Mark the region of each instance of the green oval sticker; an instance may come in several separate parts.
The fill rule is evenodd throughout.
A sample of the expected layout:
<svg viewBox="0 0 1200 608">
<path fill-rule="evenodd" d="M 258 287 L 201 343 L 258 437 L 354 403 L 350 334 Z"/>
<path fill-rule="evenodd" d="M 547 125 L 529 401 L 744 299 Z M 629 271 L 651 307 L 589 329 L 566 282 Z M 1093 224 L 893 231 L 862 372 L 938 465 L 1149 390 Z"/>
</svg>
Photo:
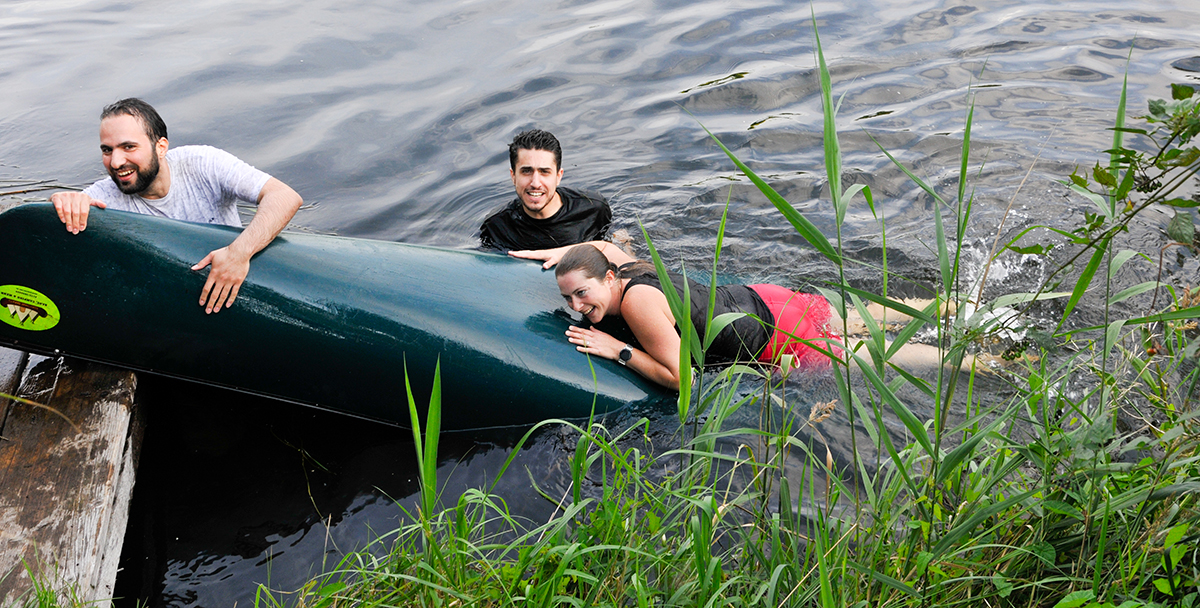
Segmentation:
<svg viewBox="0 0 1200 608">
<path fill-rule="evenodd" d="M 22 329 L 34 331 L 46 330 L 56 326 L 60 319 L 60 313 L 54 302 L 41 293 L 33 289 L 18 285 L 5 285 L 0 287 L 0 318 L 9 325 Z"/>
</svg>

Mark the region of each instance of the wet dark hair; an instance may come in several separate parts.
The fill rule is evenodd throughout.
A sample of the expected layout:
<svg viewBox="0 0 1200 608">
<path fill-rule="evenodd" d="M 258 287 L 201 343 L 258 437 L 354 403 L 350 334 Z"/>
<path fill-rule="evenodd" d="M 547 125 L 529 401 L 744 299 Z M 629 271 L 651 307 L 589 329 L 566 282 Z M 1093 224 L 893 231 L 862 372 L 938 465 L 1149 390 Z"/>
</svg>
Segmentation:
<svg viewBox="0 0 1200 608">
<path fill-rule="evenodd" d="M 118 115 L 128 115 L 140 120 L 152 144 L 156 143 L 159 139 L 168 138 L 165 122 L 151 105 L 137 98 L 126 98 L 106 106 L 100 116 L 101 120 Z"/>
<path fill-rule="evenodd" d="M 597 248 L 593 245 L 585 243 L 573 247 L 566 252 L 556 265 L 555 272 L 556 279 L 576 270 L 582 271 L 585 278 L 603 279 L 608 271 L 612 271 L 617 278 L 630 278 L 646 274 L 656 274 L 654 267 L 645 261 L 636 261 L 619 268 L 614 264 Z"/>
<path fill-rule="evenodd" d="M 619 271 L 617 266 L 611 262 L 593 245 L 584 243 L 573 247 L 566 252 L 559 261 L 555 269 L 556 279 L 576 270 L 582 271 L 585 278 L 603 279 L 608 271 L 612 271 L 616 275 Z"/>
<path fill-rule="evenodd" d="M 521 132 L 515 136 L 512 142 L 509 146 L 510 168 L 515 171 L 518 154 L 519 150 L 541 150 L 552 152 L 555 157 L 555 168 L 559 169 L 562 165 L 562 150 L 559 142 L 554 135 L 546 131 L 538 129 L 534 129 Z"/>
</svg>

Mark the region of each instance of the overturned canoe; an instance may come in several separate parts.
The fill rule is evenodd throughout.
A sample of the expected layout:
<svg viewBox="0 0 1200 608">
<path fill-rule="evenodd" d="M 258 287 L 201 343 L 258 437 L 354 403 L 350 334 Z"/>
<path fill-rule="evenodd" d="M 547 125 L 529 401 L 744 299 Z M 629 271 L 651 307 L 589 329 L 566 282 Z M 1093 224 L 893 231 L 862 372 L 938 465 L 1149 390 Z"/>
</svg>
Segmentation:
<svg viewBox="0 0 1200 608">
<path fill-rule="evenodd" d="M 527 424 L 550 418 L 579 418 L 636 403 L 671 399 L 670 395 L 612 361 L 587 358 L 564 339 L 570 321 L 551 278 L 538 264 L 501 255 L 316 235 L 284 233 L 256 257 L 233 307 L 209 316 L 197 303 L 207 272 L 189 269 L 209 252 L 230 243 L 238 231 L 229 227 L 188 223 L 116 211 L 92 210 L 86 230 L 76 236 L 66 232 L 51 205 L 32 203 L 0 213 L 0 233 L 5 241 L 0 271 L 0 344 L 34 352 L 67 355 L 199 382 L 402 425 L 409 422 L 404 376 L 406 367 L 419 406 L 428 403 L 435 365 L 440 359 L 444 429 L 464 429 Z"/>
</svg>

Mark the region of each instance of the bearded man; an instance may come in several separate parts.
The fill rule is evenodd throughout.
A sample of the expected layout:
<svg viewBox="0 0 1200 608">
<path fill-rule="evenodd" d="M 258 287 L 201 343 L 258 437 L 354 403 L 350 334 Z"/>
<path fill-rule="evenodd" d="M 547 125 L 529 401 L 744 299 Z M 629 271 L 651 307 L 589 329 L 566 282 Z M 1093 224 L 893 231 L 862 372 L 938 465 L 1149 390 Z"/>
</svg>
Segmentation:
<svg viewBox="0 0 1200 608">
<path fill-rule="evenodd" d="M 86 228 L 90 207 L 114 209 L 195 222 L 242 227 L 237 208 L 238 200 L 255 203 L 258 208 L 254 218 L 230 245 L 209 253 L 191 269 L 198 270 L 211 266 L 198 303 L 210 314 L 232 305 L 249 270 L 251 258 L 270 243 L 288 223 L 302 204 L 302 199 L 291 187 L 224 151 L 210 146 L 182 146 L 169 150 L 166 125 L 153 106 L 137 98 L 127 98 L 105 107 L 101 114 L 100 143 L 103 164 L 110 178 L 98 181 L 81 192 L 57 192 L 50 198 L 67 230 L 75 235 Z"/>
</svg>

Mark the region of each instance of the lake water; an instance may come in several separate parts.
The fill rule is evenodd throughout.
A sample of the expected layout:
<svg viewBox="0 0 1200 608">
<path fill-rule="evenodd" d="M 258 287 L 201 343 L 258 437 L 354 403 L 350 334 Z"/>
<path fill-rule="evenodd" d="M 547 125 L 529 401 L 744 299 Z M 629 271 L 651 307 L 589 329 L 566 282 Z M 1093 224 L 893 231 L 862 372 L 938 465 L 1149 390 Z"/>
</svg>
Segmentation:
<svg viewBox="0 0 1200 608">
<path fill-rule="evenodd" d="M 168 121 L 171 145 L 202 143 L 222 147 L 292 185 L 309 203 L 292 222 L 297 230 L 461 248 L 473 247 L 480 220 L 513 197 L 505 146 L 517 131 L 536 126 L 554 132 L 564 144 L 565 185 L 597 190 L 610 198 L 618 227 L 637 235 L 641 221 L 673 266 L 705 267 L 726 199 L 730 212 L 723 274 L 802 288 L 834 274 L 737 172 L 700 126 L 708 127 L 830 236 L 833 214 L 822 191 L 821 110 L 814 60 L 814 13 L 841 106 L 839 121 L 847 171 L 855 182 L 869 183 L 888 226 L 889 266 L 919 283 L 935 277 L 930 201 L 880 154 L 873 137 L 951 199 L 971 91 L 975 94 L 972 170 L 978 207 L 964 247 L 984 251 L 1011 200 L 1005 233 L 1046 221 L 1073 228 L 1090 206 L 1055 183 L 1078 165 L 1091 166 L 1108 146 L 1123 75 L 1128 67 L 1130 113 L 1143 112 L 1147 99 L 1167 96 L 1170 82 L 1196 82 L 1200 74 L 1200 5 L 1192 0 L 1041 2 L 1023 0 L 778 2 L 756 0 L 375 2 L 37 0 L 0 5 L 0 75 L 5 85 L 0 101 L 0 191 L 13 192 L 36 180 L 79 187 L 103 176 L 97 151 L 97 115 L 103 104 L 134 95 L 153 103 Z M 120 590 L 156 606 L 250 606 L 256 582 L 292 589 L 340 555 L 393 528 L 415 489 L 410 441 L 402 431 L 190 385 L 150 379 L 144 383 L 151 418 Z M 506 455 L 512 437 L 460 435 L 442 442 L 449 493 L 484 483 Z M 561 454 L 575 443 L 552 431 L 539 436 L 517 462 L 538 479 L 556 479 Z M 844 228 L 849 250 L 860 260 L 876 261 L 880 244 L 877 221 L 859 200 Z M 501 485 L 501 492 L 529 518 L 550 513 L 522 470 Z M 1170 217 L 1151 213 L 1140 219 L 1132 238 L 1156 245 Z M 996 290 L 1029 287 L 1040 275 L 1015 271 L 997 273 Z M 1192 279 L 1197 264 L 1189 256 L 1170 263 L 1169 275 Z M 858 270 L 852 279 L 869 288 L 879 281 L 870 270 Z M 4 195 L 4 201 L 45 199 L 47 191 Z M 673 418 L 664 413 L 655 425 L 669 438 Z"/>
</svg>

